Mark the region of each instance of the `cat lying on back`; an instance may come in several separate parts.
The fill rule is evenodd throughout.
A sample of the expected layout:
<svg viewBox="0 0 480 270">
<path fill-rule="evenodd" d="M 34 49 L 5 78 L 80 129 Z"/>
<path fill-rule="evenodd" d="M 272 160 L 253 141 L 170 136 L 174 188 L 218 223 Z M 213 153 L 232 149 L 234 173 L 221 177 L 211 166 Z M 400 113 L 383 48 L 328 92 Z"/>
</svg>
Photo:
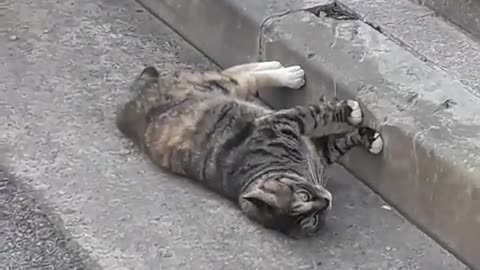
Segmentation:
<svg viewBox="0 0 480 270">
<path fill-rule="evenodd" d="M 356 101 L 350 100 L 328 102 L 321 100 L 316 104 L 275 111 L 248 101 L 256 92 L 266 88 L 276 88 L 287 87 L 297 89 L 304 85 L 304 71 L 298 66 L 284 67 L 278 62 L 261 62 L 235 66 L 225 70 L 182 74 L 178 80 L 169 82 L 162 80 L 154 67 L 146 67 L 132 85 L 133 98 L 121 107 L 117 114 L 117 126 L 121 132 L 144 150 L 155 164 L 173 173 L 185 176 L 196 180 L 237 203 L 247 216 L 265 226 L 295 237 L 313 235 L 321 229 L 325 215 L 332 208 L 332 195 L 326 188 L 326 168 L 353 147 L 364 146 L 370 153 L 377 154 L 383 149 L 382 137 L 374 129 L 359 126 L 363 116 L 360 106 Z"/>
</svg>

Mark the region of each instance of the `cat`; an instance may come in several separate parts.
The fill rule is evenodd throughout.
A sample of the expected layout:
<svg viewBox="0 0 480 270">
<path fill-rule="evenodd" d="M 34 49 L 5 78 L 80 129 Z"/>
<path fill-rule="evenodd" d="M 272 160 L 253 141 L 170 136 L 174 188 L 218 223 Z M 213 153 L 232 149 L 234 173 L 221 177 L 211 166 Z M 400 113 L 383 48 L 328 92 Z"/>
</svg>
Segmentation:
<svg viewBox="0 0 480 270">
<path fill-rule="evenodd" d="M 305 74 L 300 66 L 285 67 L 276 61 L 237 65 L 221 71 L 184 72 L 175 80 L 167 80 L 160 78 L 158 70 L 152 66 L 146 67 L 131 85 L 132 98 L 118 108 L 116 119 L 117 128 L 128 138 L 141 148 L 156 165 L 170 172 L 193 179 L 235 202 L 248 217 L 266 227 L 293 237 L 302 237 L 316 235 L 324 225 L 326 216 L 332 207 L 332 195 L 326 188 L 326 168 L 353 147 L 364 146 L 371 154 L 379 154 L 383 148 L 383 141 L 378 131 L 361 125 L 363 114 L 358 102 L 351 100 L 320 101 L 316 104 L 276 110 L 252 102 L 252 96 L 267 88 L 281 89 L 285 87 L 299 90 L 305 83 Z"/>
</svg>

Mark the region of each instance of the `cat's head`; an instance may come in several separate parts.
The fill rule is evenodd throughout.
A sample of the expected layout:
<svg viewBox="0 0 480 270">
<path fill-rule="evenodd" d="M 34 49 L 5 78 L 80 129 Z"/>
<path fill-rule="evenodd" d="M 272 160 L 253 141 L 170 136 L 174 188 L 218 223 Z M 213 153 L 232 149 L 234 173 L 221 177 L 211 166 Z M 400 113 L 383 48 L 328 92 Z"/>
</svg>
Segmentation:
<svg viewBox="0 0 480 270">
<path fill-rule="evenodd" d="M 282 232 L 293 237 L 302 237 L 314 235 L 320 231 L 324 224 L 326 214 L 331 210 L 332 204 L 332 196 L 330 192 L 323 187 L 306 181 L 294 181 L 287 178 L 280 177 L 254 181 L 242 194 L 239 199 L 240 206 L 247 215 L 265 226 Z"/>
</svg>

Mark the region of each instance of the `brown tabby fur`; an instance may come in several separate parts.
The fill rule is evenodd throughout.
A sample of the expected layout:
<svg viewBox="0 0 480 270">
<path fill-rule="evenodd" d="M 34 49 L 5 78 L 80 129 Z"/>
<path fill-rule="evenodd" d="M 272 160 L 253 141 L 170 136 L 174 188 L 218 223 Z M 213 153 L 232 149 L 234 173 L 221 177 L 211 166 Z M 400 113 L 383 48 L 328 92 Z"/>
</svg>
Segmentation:
<svg viewBox="0 0 480 270">
<path fill-rule="evenodd" d="M 253 94 L 266 88 L 290 86 L 282 77 L 259 69 L 257 62 L 218 71 L 185 73 L 172 82 L 160 79 L 157 70 L 152 67 L 145 68 L 132 85 L 133 98 L 121 107 L 117 114 L 117 126 L 122 133 L 144 150 L 155 164 L 171 172 L 194 179 L 237 203 L 246 215 L 267 227 L 295 236 L 316 234 L 322 226 L 325 214 L 331 209 L 332 198 L 326 187 L 325 168 L 353 147 L 360 145 L 369 148 L 375 139 L 375 131 L 365 127 L 355 127 L 347 121 L 352 111 L 346 101 L 322 102 L 317 104 L 276 111 L 249 101 Z"/>
</svg>

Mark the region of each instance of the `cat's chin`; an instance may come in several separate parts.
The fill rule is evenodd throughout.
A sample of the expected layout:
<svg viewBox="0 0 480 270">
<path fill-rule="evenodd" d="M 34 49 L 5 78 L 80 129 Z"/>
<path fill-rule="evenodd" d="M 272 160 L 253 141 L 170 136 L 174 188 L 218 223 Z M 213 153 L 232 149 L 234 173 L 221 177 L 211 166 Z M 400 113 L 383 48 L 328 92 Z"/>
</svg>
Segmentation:
<svg viewBox="0 0 480 270">
<path fill-rule="evenodd" d="M 296 223 L 294 217 L 280 216 L 274 216 L 260 208 L 250 201 L 240 197 L 238 201 L 242 212 L 247 215 L 247 217 L 264 227 L 278 232 L 290 238 L 297 240 L 312 238 L 315 238 L 323 234 L 327 229 L 327 221 L 330 211 L 326 210 L 319 215 L 319 222 L 315 227 L 307 228 L 301 228 L 300 224 Z"/>
<path fill-rule="evenodd" d="M 296 227 L 290 228 L 290 230 L 283 232 L 287 237 L 297 240 L 307 239 L 311 238 L 315 238 L 320 236 L 328 230 L 327 218 L 328 216 L 329 211 L 325 211 L 327 212 L 322 213 L 320 217 L 320 222 L 317 226 L 313 228 L 307 229 Z"/>
<path fill-rule="evenodd" d="M 291 232 L 285 233 L 286 236 L 294 240 L 306 240 L 308 239 L 320 237 L 326 231 L 326 227 L 323 227 L 319 229 L 320 230 L 310 232 L 300 231 Z"/>
<path fill-rule="evenodd" d="M 264 224 L 267 218 L 264 213 L 262 213 L 258 207 L 250 201 L 240 197 L 238 201 L 240 207 L 243 213 L 245 214 L 251 219 L 257 222 Z"/>
</svg>

